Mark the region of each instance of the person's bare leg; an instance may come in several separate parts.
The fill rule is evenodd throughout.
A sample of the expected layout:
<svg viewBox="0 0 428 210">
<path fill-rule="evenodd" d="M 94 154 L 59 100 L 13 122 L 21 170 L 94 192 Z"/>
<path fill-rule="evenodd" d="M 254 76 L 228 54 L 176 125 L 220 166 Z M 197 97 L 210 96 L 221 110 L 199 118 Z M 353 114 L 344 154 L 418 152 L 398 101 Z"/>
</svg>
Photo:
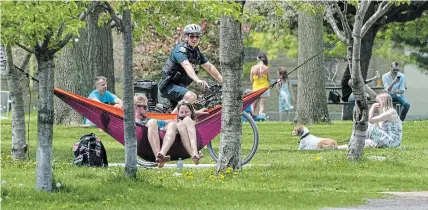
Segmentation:
<svg viewBox="0 0 428 210">
<path fill-rule="evenodd" d="M 265 102 L 266 99 L 263 97 L 261 97 L 259 101 L 260 102 L 259 105 L 260 106 L 259 109 L 259 116 L 262 114 L 264 114 L 264 110 Z"/>
<path fill-rule="evenodd" d="M 283 112 L 279 112 L 279 121 L 282 122 L 282 118 Z"/>
<path fill-rule="evenodd" d="M 259 101 L 259 99 L 256 99 L 252 104 L 251 110 L 252 108 L 252 113 L 256 114 L 255 113 L 257 112 L 255 112 L 257 108 L 257 105 Z"/>
<path fill-rule="evenodd" d="M 197 101 L 197 96 L 194 92 L 190 91 L 187 91 L 183 97 L 183 100 L 186 100 L 193 104 Z"/>
<path fill-rule="evenodd" d="M 183 120 L 183 122 L 186 126 L 190 142 L 190 144 L 192 151 L 192 155 L 198 155 L 197 141 L 196 136 L 196 129 L 194 123 L 194 121 L 189 117 L 185 117 Z"/>
<path fill-rule="evenodd" d="M 146 125 L 148 129 L 148 140 L 150 144 L 154 155 L 156 156 L 160 151 L 160 142 L 158 130 L 157 120 L 153 119 L 150 119 L 146 124 Z"/>
<path fill-rule="evenodd" d="M 289 121 L 290 119 L 289 115 L 289 111 L 285 111 L 286 113 L 286 121 Z"/>
<path fill-rule="evenodd" d="M 183 146 L 187 152 L 191 157 L 192 153 L 192 150 L 189 137 L 188 135 L 187 128 L 183 121 L 181 121 L 177 123 L 177 129 L 180 135 L 180 138 L 182 142 Z"/>
<path fill-rule="evenodd" d="M 166 126 L 166 133 L 163 139 L 163 143 L 161 148 L 159 152 L 165 155 L 166 155 L 169 150 L 174 142 L 175 140 L 177 127 L 177 123 L 173 121 L 171 122 L 169 122 Z"/>
</svg>

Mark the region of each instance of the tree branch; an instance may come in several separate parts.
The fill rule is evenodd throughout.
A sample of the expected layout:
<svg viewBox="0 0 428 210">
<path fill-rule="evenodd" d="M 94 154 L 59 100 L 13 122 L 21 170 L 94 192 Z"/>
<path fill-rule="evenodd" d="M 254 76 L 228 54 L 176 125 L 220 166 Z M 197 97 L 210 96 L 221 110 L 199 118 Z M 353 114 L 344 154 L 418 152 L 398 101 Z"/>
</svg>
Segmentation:
<svg viewBox="0 0 428 210">
<path fill-rule="evenodd" d="M 422 13 L 426 10 L 428 10 L 428 2 L 413 2 L 409 5 L 405 4 L 406 5 L 401 5 L 397 7 L 392 7 L 394 8 L 390 10 L 384 15 L 387 17 L 385 21 L 380 21 L 379 25 L 382 26 L 388 24 L 392 22 L 406 22 L 414 20 L 417 18 L 421 17 Z M 406 13 L 401 13 L 404 12 Z"/>
<path fill-rule="evenodd" d="M 379 5 L 377 10 L 366 22 L 363 26 L 361 32 L 361 37 L 364 37 L 370 27 L 382 16 L 387 12 L 392 5 L 392 3 L 388 1 L 384 1 L 380 4 Z"/>
<path fill-rule="evenodd" d="M 19 68 L 23 70 L 25 69 L 29 62 L 31 57 L 32 53 L 30 53 L 28 52 L 24 57 L 22 60 L 21 64 Z M 26 77 L 22 77 L 21 76 L 20 81 L 24 80 L 22 79 Z"/>
<path fill-rule="evenodd" d="M 59 38 L 61 36 L 65 26 L 64 23 L 65 22 L 62 22 L 60 27 L 57 33 L 57 37 Z"/>
<path fill-rule="evenodd" d="M 350 37 L 348 38 L 352 37 L 352 31 L 349 25 L 349 23 L 346 17 L 342 11 L 341 11 L 336 3 L 335 4 L 336 8 L 338 8 L 339 9 L 336 9 L 337 12 L 341 21 L 342 27 L 345 34 L 345 37 Z M 345 7 L 345 12 L 346 10 L 346 5 Z"/>
<path fill-rule="evenodd" d="M 332 27 L 333 30 L 338 38 L 343 42 L 348 45 L 350 44 L 350 37 L 345 37 L 340 30 L 337 25 L 335 20 L 333 16 L 334 14 L 334 10 L 333 5 L 326 3 L 325 8 L 326 12 L 325 17 L 328 22 L 329 22 Z"/>
<path fill-rule="evenodd" d="M 17 42 L 15 44 L 20 47 L 26 51 L 30 53 L 36 54 L 36 52 L 35 51 L 30 49 L 23 45 Z"/>
<path fill-rule="evenodd" d="M 99 1 L 93 1 L 91 5 L 88 6 L 86 10 L 79 15 L 79 20 L 81 20 L 83 21 L 87 16 L 90 13 L 95 9 L 95 7 L 99 5 Z M 71 34 L 67 34 L 67 35 L 63 40 L 59 41 L 58 45 L 53 49 L 53 52 L 56 52 L 63 48 L 69 41 L 72 37 L 72 35 Z"/>
<path fill-rule="evenodd" d="M 122 21 L 122 19 L 116 15 L 115 11 L 114 10 L 108 2 L 107 2 L 103 5 L 107 6 L 105 8 L 109 13 L 114 22 L 114 26 L 118 28 L 119 31 L 122 31 L 123 26 Z"/>
</svg>

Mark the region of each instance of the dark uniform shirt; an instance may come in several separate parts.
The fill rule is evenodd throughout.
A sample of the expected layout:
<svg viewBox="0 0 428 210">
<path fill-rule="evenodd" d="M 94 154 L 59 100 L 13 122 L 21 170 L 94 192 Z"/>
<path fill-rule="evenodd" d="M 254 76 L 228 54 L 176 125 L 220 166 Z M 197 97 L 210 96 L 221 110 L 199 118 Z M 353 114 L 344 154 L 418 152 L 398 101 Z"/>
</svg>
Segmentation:
<svg viewBox="0 0 428 210">
<path fill-rule="evenodd" d="M 208 62 L 208 60 L 200 51 L 198 47 L 194 48 L 190 47 L 186 42 L 182 42 L 177 44 L 171 53 L 165 65 L 162 70 L 164 79 L 167 75 L 171 75 L 175 79 L 171 81 L 175 84 L 186 87 L 192 82 L 192 79 L 189 77 L 180 63 L 185 60 L 188 60 L 193 66 L 196 71 L 198 65 L 202 65 Z M 180 72 L 178 76 L 175 76 L 176 72 Z"/>
</svg>

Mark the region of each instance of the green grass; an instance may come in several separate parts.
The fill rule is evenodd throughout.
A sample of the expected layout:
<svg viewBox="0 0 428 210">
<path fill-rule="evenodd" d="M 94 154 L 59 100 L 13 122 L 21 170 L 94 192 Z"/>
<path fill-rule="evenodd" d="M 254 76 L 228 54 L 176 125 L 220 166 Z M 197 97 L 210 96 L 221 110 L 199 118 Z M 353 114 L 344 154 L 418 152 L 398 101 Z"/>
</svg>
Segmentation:
<svg viewBox="0 0 428 210">
<path fill-rule="evenodd" d="M 296 209 L 317 209 L 325 207 L 352 206 L 364 203 L 364 199 L 383 196 L 377 192 L 388 191 L 403 191 L 428 190 L 428 164 L 427 135 L 428 121 L 405 122 L 403 144 L 409 149 L 365 149 L 363 162 L 356 163 L 346 160 L 345 151 L 296 151 L 298 138 L 290 136 L 293 126 L 289 123 L 264 122 L 258 123 L 260 135 L 259 149 L 250 164 L 263 164 L 270 163 L 270 166 L 260 166 L 244 167 L 242 173 L 226 173 L 219 175 L 214 175 L 214 169 L 184 169 L 185 176 L 175 178 L 173 169 L 139 169 L 136 180 L 124 179 L 124 167 L 97 168 L 77 167 L 70 164 L 73 160 L 72 145 L 84 134 L 94 132 L 101 138 L 107 150 L 109 163 L 124 163 L 124 147 L 109 136 L 95 128 L 70 127 L 58 125 L 54 127 L 53 153 L 54 157 L 53 163 L 55 183 L 61 183 L 61 187 L 49 194 L 35 191 L 36 118 L 33 114 L 30 132 L 30 160 L 23 162 L 15 162 L 10 159 L 11 137 L 11 122 L 7 120 L 1 122 L 2 136 L 1 149 L 2 167 L 1 180 L 7 182 L 1 186 L 2 209 L 60 209 L 64 208 L 115 209 Z M 308 126 L 312 133 L 318 136 L 332 137 L 339 141 L 346 141 L 351 131 L 352 122 L 335 122 L 331 124 Z M 245 124 L 243 145 L 244 153 L 249 151 L 252 145 L 247 137 L 252 134 Z M 386 157 L 386 161 L 376 161 L 365 158 L 373 155 Z M 204 157 L 201 163 L 213 163 L 208 153 L 204 148 Z"/>
</svg>

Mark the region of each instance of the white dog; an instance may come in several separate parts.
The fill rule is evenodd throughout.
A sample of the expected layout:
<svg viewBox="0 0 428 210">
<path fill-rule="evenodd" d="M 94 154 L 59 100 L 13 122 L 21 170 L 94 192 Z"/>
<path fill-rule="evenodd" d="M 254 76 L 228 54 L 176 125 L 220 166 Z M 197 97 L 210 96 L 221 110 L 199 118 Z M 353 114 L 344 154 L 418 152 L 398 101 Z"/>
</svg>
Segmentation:
<svg viewBox="0 0 428 210">
<path fill-rule="evenodd" d="M 303 126 L 296 126 L 292 133 L 293 136 L 299 136 L 299 146 L 298 150 L 307 150 L 328 149 L 337 149 L 338 147 L 337 143 L 334 139 L 328 138 L 320 138 L 315 136 L 311 134 L 307 128 Z"/>
</svg>

